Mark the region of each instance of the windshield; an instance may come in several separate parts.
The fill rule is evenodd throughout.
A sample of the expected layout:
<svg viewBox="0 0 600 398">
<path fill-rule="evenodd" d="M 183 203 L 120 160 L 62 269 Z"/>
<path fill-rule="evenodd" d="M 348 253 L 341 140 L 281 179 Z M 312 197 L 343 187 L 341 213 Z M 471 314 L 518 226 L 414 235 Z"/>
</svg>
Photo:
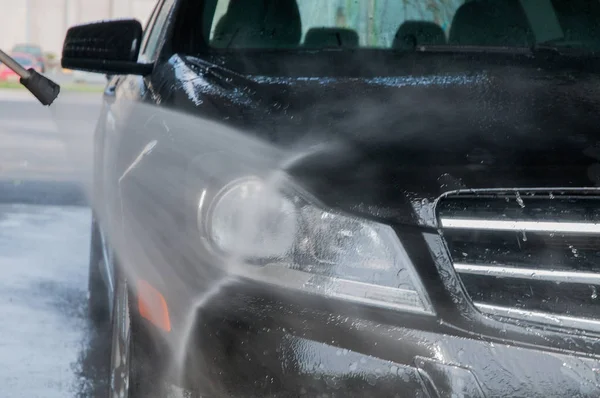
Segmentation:
<svg viewBox="0 0 600 398">
<path fill-rule="evenodd" d="M 299 48 L 316 49 L 339 48 L 409 49 L 419 45 L 438 45 L 528 47 L 541 43 L 549 43 L 591 50 L 600 49 L 599 25 L 600 21 L 600 2 L 595 0 L 425 0 L 288 0 L 282 1 L 218 0 L 208 41 L 213 49 L 290 49 Z"/>
</svg>

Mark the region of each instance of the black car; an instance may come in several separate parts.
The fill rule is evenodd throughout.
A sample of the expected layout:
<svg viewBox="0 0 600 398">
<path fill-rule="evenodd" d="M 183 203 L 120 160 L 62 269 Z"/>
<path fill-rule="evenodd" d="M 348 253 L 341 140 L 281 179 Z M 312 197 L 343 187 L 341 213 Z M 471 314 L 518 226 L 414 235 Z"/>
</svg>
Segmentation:
<svg viewBox="0 0 600 398">
<path fill-rule="evenodd" d="M 112 319 L 111 396 L 164 396 L 163 386 L 172 384 L 206 397 L 600 397 L 600 58 L 600 2 L 581 0 L 418 0 L 412 1 L 334 0 L 160 0 L 145 29 L 135 20 L 104 21 L 70 28 L 64 44 L 62 67 L 111 74 L 95 136 L 92 240 L 89 283 L 91 315 L 98 321 Z"/>
</svg>

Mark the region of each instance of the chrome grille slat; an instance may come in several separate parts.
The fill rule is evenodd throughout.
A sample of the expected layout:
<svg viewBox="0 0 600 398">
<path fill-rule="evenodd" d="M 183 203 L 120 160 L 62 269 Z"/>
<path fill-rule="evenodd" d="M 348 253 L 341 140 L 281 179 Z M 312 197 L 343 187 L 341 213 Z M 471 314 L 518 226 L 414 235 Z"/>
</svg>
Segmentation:
<svg viewBox="0 0 600 398">
<path fill-rule="evenodd" d="M 498 316 L 512 318 L 524 318 L 530 321 L 548 324 L 547 323 L 579 329 L 600 329 L 600 321 L 590 319 L 558 315 L 551 315 L 543 312 L 520 310 L 520 309 L 497 306 L 478 303 L 474 303 L 476 307 L 483 312 Z"/>
<path fill-rule="evenodd" d="M 477 191 L 452 193 L 441 198 L 436 208 L 439 224 L 453 260 L 455 269 L 463 281 L 463 285 L 480 311 L 504 317 L 525 318 L 536 322 L 562 324 L 586 328 L 600 329 L 600 275 L 600 191 L 554 194 L 550 191 L 536 190 L 528 192 L 506 191 L 486 192 L 480 196 Z"/>
<path fill-rule="evenodd" d="M 448 230 L 444 230 L 444 234 L 452 252 L 454 262 L 461 263 L 515 267 L 552 270 L 589 272 L 600 273 L 600 236 L 592 235 L 563 235 L 557 234 L 553 237 L 539 233 L 526 233 L 527 242 L 523 242 L 523 233 L 515 232 Z"/>
<path fill-rule="evenodd" d="M 453 202 L 451 196 L 449 201 L 445 201 L 446 205 L 445 213 L 450 218 L 461 218 L 510 220 L 515 219 L 526 221 L 545 221 L 552 220 L 558 222 L 564 221 L 571 222 L 597 222 L 600 218 L 600 208 L 596 206 L 598 198 L 593 196 L 571 195 L 551 195 L 547 192 L 534 195 L 520 195 L 521 200 L 527 203 L 526 207 L 521 207 L 516 201 L 516 193 L 490 195 L 471 195 L 461 194 L 461 199 L 470 202 L 470 206 L 466 208 L 459 202 Z"/>
<path fill-rule="evenodd" d="M 485 304 L 528 311 L 535 311 L 552 315 L 561 315 L 594 319 L 598 319 L 598 307 L 591 295 L 590 285 L 565 283 L 559 283 L 548 281 L 490 277 L 466 274 L 460 274 L 463 285 L 475 303 Z M 596 289 L 600 293 L 600 286 L 594 285 Z M 567 301 L 559 297 L 568 298 Z"/>
<path fill-rule="evenodd" d="M 600 223 L 577 223 L 555 222 L 527 221 L 491 220 L 457 219 L 441 218 L 441 226 L 446 229 L 471 229 L 482 230 L 505 231 L 537 232 L 560 233 L 593 234 L 600 234 Z"/>
<path fill-rule="evenodd" d="M 600 273 L 581 272 L 550 270 L 526 268 L 509 267 L 500 265 L 482 265 L 458 263 L 454 263 L 454 267 L 460 273 L 477 275 L 534 280 L 543 280 L 547 281 L 584 284 L 593 285 L 600 285 Z"/>
</svg>

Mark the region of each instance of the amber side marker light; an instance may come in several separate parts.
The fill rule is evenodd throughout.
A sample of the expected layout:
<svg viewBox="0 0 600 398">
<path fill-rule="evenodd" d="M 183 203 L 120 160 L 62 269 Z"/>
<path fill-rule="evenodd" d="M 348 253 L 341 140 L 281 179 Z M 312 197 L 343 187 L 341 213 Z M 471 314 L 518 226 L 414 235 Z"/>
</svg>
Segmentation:
<svg viewBox="0 0 600 398">
<path fill-rule="evenodd" d="M 137 284 L 138 308 L 140 315 L 162 330 L 169 332 L 171 328 L 168 306 L 164 297 L 161 293 L 146 281 L 141 280 Z"/>
</svg>

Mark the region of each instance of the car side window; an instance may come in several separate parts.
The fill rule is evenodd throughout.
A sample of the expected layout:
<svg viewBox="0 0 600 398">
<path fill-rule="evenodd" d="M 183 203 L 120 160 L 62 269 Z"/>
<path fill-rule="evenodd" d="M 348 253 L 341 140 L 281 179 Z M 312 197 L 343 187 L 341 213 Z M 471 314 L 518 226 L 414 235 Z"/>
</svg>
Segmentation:
<svg viewBox="0 0 600 398">
<path fill-rule="evenodd" d="M 145 55 L 145 49 L 147 45 L 154 22 L 157 13 L 161 5 L 161 1 L 158 1 L 153 8 L 150 16 L 146 23 L 144 30 L 140 47 L 140 56 Z"/>
<path fill-rule="evenodd" d="M 147 61 L 154 61 L 156 58 L 163 34 L 166 21 L 170 13 L 175 0 L 164 0 L 157 10 L 155 12 L 154 20 L 151 26 L 151 31 L 150 31 L 146 42 L 143 48 L 142 55 Z"/>
<path fill-rule="evenodd" d="M 210 34 L 210 38 L 214 37 L 214 33 L 218 23 L 220 22 L 222 17 L 226 14 L 230 1 L 231 0 L 218 0 L 212 22 Z"/>
</svg>

